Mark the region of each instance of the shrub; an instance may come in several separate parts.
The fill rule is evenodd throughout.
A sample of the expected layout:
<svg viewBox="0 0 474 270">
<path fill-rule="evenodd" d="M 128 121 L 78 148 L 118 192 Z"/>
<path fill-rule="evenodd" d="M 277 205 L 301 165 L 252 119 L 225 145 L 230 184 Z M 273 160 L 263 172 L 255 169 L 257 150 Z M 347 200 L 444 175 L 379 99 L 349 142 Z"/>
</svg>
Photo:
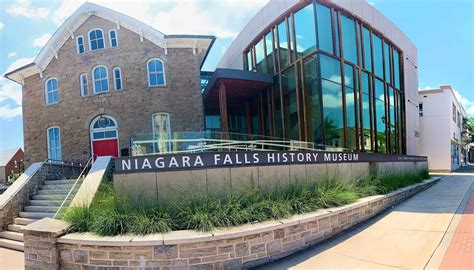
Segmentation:
<svg viewBox="0 0 474 270">
<path fill-rule="evenodd" d="M 283 219 L 295 214 L 307 213 L 321 208 L 336 207 L 354 202 L 363 197 L 391 192 L 399 188 L 420 182 L 429 177 L 427 170 L 418 172 L 409 172 L 401 174 L 392 173 L 374 176 L 370 175 L 356 181 L 345 182 L 335 178 L 322 179 L 311 184 L 305 183 L 276 187 L 274 191 L 266 192 L 253 188 L 241 189 L 226 196 L 177 193 L 175 200 L 166 204 L 146 201 L 136 199 L 132 200 L 117 199 L 111 182 L 102 183 L 90 207 L 70 207 L 61 218 L 71 223 L 70 232 L 77 232 L 91 231 L 100 235 L 115 235 L 129 233 L 141 235 L 187 229 L 203 231 L 210 231 L 219 227 L 226 227 L 275 219 Z"/>
</svg>

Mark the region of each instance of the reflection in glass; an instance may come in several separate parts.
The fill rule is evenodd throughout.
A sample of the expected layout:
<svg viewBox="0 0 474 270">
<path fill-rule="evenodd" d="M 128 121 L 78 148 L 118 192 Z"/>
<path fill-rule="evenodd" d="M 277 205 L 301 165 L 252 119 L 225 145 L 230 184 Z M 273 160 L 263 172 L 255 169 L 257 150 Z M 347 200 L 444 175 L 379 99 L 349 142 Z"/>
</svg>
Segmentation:
<svg viewBox="0 0 474 270">
<path fill-rule="evenodd" d="M 256 44 L 255 48 L 256 64 L 256 68 L 257 72 L 266 72 L 266 68 L 264 59 L 265 57 L 264 46 L 263 39 L 262 39 Z"/>
<path fill-rule="evenodd" d="M 394 75 L 394 79 L 395 83 L 394 82 L 395 88 L 400 89 L 400 80 L 399 69 L 400 71 L 399 62 L 399 53 L 395 48 L 393 51 Z"/>
<path fill-rule="evenodd" d="M 305 102 L 306 115 L 308 123 L 308 136 L 307 141 L 311 141 L 318 145 L 323 145 L 322 136 L 321 113 L 318 82 L 316 79 L 316 74 L 318 74 L 318 68 L 316 60 L 316 56 L 312 56 L 304 60 L 304 80 Z"/>
<path fill-rule="evenodd" d="M 274 105 L 274 109 L 275 129 L 275 136 L 281 138 L 283 138 L 283 131 L 282 120 L 281 109 L 280 92 L 279 77 L 275 75 L 274 80 L 273 91 Z"/>
<path fill-rule="evenodd" d="M 341 72 L 340 61 L 328 56 L 319 53 L 321 69 L 321 78 L 323 78 L 340 84 L 342 83 L 341 78 Z"/>
<path fill-rule="evenodd" d="M 317 26 L 318 36 L 318 45 L 320 50 L 323 50 L 329 53 L 333 53 L 332 33 L 331 20 L 331 10 L 323 5 L 317 4 L 316 5 Z"/>
<path fill-rule="evenodd" d="M 282 73 L 281 80 L 282 91 L 283 97 L 284 118 L 284 122 L 286 134 L 287 139 L 299 140 L 298 123 L 298 105 L 297 100 L 296 89 L 295 72 L 294 67 L 289 68 L 289 69 Z"/>
<path fill-rule="evenodd" d="M 354 20 L 343 15 L 341 15 L 341 20 L 342 42 L 342 46 L 343 50 L 344 58 L 345 59 L 355 64 L 357 64 L 357 47 L 356 42 L 355 25 Z"/>
<path fill-rule="evenodd" d="M 396 131 L 395 112 L 395 101 L 394 92 L 393 88 L 390 87 L 388 88 L 389 92 L 389 110 L 390 120 L 389 124 L 390 130 L 389 132 L 390 136 L 390 144 L 391 153 L 396 153 L 397 149 L 397 143 L 395 131 Z"/>
<path fill-rule="evenodd" d="M 299 58 L 306 55 L 310 52 L 314 50 L 316 46 L 316 39 L 315 30 L 314 13 L 313 6 L 311 4 L 300 10 L 294 15 L 295 27 L 296 46 L 297 56 Z"/>
<path fill-rule="evenodd" d="M 332 82 L 321 78 L 322 95 L 323 101 L 324 127 L 325 143 L 327 147 L 332 147 L 337 148 L 344 147 L 343 143 L 344 133 L 343 122 L 342 99 L 342 92 L 341 85 Z"/>
<path fill-rule="evenodd" d="M 362 99 L 362 103 L 361 108 L 363 121 L 362 123 L 364 142 L 363 146 L 365 151 L 371 151 L 371 123 L 370 107 L 371 105 L 369 91 L 370 87 L 369 80 L 369 76 L 366 72 L 362 72 L 361 75 Z"/>
<path fill-rule="evenodd" d="M 248 71 L 252 71 L 253 69 L 252 61 L 251 50 L 250 51 L 246 53 L 247 65 L 247 67 Z"/>
<path fill-rule="evenodd" d="M 384 55 L 385 79 L 388 83 L 391 83 L 391 78 L 390 73 L 391 75 L 390 56 L 389 58 L 390 52 L 390 47 L 384 40 Z"/>
<path fill-rule="evenodd" d="M 383 97 L 384 99 L 384 83 L 376 78 L 375 81 L 375 91 L 376 95 L 375 97 L 376 131 L 377 152 L 386 153 L 386 136 L 385 132 L 386 126 L 385 127 L 387 120 L 385 114 L 385 103 Z"/>
<path fill-rule="evenodd" d="M 272 74 L 274 73 L 273 51 L 273 43 L 272 32 L 270 32 L 266 34 L 265 39 L 266 52 L 267 54 L 266 59 L 267 69 L 267 73 Z"/>
<path fill-rule="evenodd" d="M 364 68 L 369 71 L 372 72 L 372 64 L 371 45 L 371 34 L 369 30 L 367 28 L 363 27 L 363 33 L 364 53 Z"/>
<path fill-rule="evenodd" d="M 284 19 L 278 26 L 279 44 L 280 65 L 280 69 L 283 69 L 288 66 L 289 56 L 289 50 L 287 36 L 286 27 L 286 23 Z"/>
<path fill-rule="evenodd" d="M 384 73 L 383 70 L 383 64 L 382 45 L 382 41 L 377 35 L 373 35 L 373 47 L 374 67 L 374 74 L 382 78 Z"/>
<path fill-rule="evenodd" d="M 347 148 L 354 150 L 357 146 L 356 141 L 357 134 L 356 125 L 356 110 L 355 101 L 356 97 L 354 89 L 354 78 L 355 78 L 353 74 L 354 70 L 352 66 L 348 64 L 344 65 L 345 90 L 345 94 L 347 125 L 348 139 L 348 143 Z"/>
</svg>

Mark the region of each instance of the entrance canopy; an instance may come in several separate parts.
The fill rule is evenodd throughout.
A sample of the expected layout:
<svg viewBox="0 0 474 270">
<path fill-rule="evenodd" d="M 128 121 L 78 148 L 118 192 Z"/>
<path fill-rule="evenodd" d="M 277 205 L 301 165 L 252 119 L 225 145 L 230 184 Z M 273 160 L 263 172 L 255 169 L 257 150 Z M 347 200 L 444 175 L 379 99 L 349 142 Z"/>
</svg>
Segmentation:
<svg viewBox="0 0 474 270">
<path fill-rule="evenodd" d="M 273 76 L 269 74 L 242 70 L 228 69 L 216 69 L 202 93 L 205 107 L 207 111 L 218 111 L 220 118 L 220 130 L 223 132 L 229 132 L 229 126 L 228 121 L 229 117 L 228 112 L 228 104 L 231 103 L 243 106 L 247 103 L 246 110 L 250 110 L 249 105 L 249 101 L 257 96 L 263 91 L 271 87 L 273 83 Z M 250 131 L 250 113 L 247 111 L 247 126 Z"/>
</svg>

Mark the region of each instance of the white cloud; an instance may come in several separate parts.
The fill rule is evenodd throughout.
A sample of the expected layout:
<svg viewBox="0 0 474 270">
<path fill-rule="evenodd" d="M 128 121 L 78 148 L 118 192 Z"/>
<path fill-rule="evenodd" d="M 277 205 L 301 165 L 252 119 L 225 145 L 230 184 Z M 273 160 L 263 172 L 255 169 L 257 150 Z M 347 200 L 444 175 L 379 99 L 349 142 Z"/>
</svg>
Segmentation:
<svg viewBox="0 0 474 270">
<path fill-rule="evenodd" d="M 34 7 L 31 5 L 31 1 L 27 0 L 19 0 L 16 2 L 12 3 L 6 7 L 6 12 L 12 16 L 21 16 L 29 18 L 34 18 L 45 19 L 48 17 L 49 13 L 49 9 L 42 7 Z"/>
<path fill-rule="evenodd" d="M 5 120 L 9 120 L 17 116 L 21 116 L 22 114 L 22 107 L 20 106 L 13 107 L 8 105 L 3 105 L 5 106 L 0 106 L 0 119 Z"/>
<path fill-rule="evenodd" d="M 15 52 L 10 52 L 8 55 L 9 58 L 12 57 L 16 56 L 17 53 Z"/>
<path fill-rule="evenodd" d="M 46 33 L 34 39 L 33 44 L 34 47 L 43 47 L 51 37 L 52 35 L 50 33 Z"/>
<path fill-rule="evenodd" d="M 18 59 L 13 62 L 7 67 L 6 72 L 9 72 L 14 70 L 18 68 L 31 63 L 34 61 L 35 57 L 32 57 L 28 58 L 22 58 Z"/>
<path fill-rule="evenodd" d="M 16 105 L 21 105 L 22 101 L 21 85 L 18 84 L 5 78 L 1 77 L 0 80 L 0 102 L 6 101 L 9 100 L 13 101 Z"/>
<path fill-rule="evenodd" d="M 0 22 L 0 29 L 1 31 L 4 27 L 5 26 L 4 23 Z"/>
<path fill-rule="evenodd" d="M 242 28 L 244 23 L 264 5 L 269 0 L 236 0 L 220 1 L 216 0 L 208 1 L 182 1 L 160 0 L 139 0 L 133 2 L 133 8 L 130 8 L 130 2 L 126 2 L 110 0 L 92 0 L 91 2 L 107 7 L 135 18 L 161 31 L 166 34 L 210 34 L 222 38 L 234 38 Z M 54 13 L 52 17 L 53 21 L 58 25 L 65 21 L 85 0 L 66 0 L 61 5 Z"/>
<path fill-rule="evenodd" d="M 457 99 L 463 106 L 465 110 L 466 114 L 471 115 L 469 116 L 474 116 L 474 101 L 471 101 L 463 96 L 462 95 L 460 92 L 454 89 L 453 90 L 453 91 Z"/>
</svg>

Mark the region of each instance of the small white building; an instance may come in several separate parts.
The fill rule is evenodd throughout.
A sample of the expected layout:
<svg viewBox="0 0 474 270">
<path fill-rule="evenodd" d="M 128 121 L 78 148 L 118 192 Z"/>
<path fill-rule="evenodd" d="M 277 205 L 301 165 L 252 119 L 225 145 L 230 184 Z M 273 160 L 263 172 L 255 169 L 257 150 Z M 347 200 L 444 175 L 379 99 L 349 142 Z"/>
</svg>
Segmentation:
<svg viewBox="0 0 474 270">
<path fill-rule="evenodd" d="M 443 85 L 438 89 L 423 90 L 419 91 L 420 140 L 420 154 L 428 156 L 429 166 L 429 171 L 451 171 L 461 167 L 462 151 L 463 146 L 461 141 L 462 121 L 466 114 L 462 105 L 457 99 L 451 86 L 447 85 Z"/>
</svg>

